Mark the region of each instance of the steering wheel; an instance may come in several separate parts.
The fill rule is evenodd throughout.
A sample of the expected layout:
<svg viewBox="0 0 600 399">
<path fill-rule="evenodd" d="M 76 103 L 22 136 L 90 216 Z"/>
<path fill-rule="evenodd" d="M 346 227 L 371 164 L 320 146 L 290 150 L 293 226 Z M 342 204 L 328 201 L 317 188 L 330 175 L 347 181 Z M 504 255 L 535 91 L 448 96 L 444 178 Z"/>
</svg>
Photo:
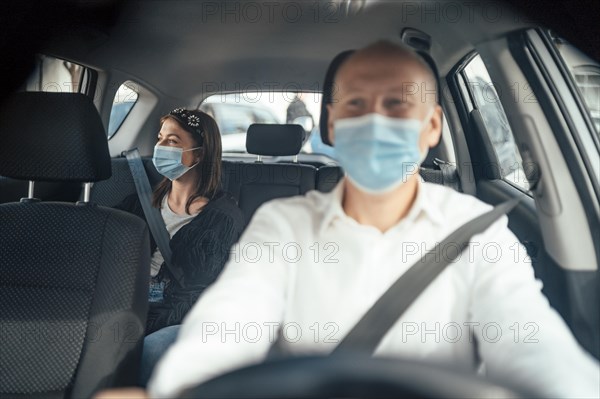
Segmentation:
<svg viewBox="0 0 600 399">
<path fill-rule="evenodd" d="M 239 369 L 206 382 L 183 392 L 179 398 L 316 398 L 331 397 L 360 398 L 371 397 L 394 398 L 402 397 L 421 398 L 455 398 L 459 397 L 474 398 L 521 398 L 530 397 L 530 393 L 508 387 L 474 375 L 445 367 L 419 362 L 386 358 L 378 358 L 340 355 L 328 357 L 300 357 L 271 361 Z"/>
</svg>

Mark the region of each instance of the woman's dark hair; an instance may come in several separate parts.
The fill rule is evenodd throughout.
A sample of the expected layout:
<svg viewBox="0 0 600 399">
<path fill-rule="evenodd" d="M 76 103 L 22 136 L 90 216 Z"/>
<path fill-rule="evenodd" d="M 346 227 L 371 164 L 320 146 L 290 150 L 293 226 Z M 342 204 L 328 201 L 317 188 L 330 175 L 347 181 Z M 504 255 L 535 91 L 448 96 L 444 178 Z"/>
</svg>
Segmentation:
<svg viewBox="0 0 600 399">
<path fill-rule="evenodd" d="M 195 110 L 187 110 L 177 109 L 159 119 L 161 125 L 168 119 L 172 119 L 178 123 L 180 127 L 190 133 L 194 141 L 194 146 L 202 147 L 193 151 L 197 154 L 200 153 L 200 163 L 195 167 L 200 169 L 200 178 L 196 183 L 196 189 L 193 195 L 188 198 L 185 208 L 186 213 L 190 214 L 189 208 L 194 200 L 200 197 L 205 197 L 211 200 L 221 190 L 221 168 L 222 150 L 221 135 L 216 121 L 209 115 L 201 111 Z M 160 208 L 164 197 L 170 190 L 172 186 L 172 181 L 165 177 L 158 185 L 153 194 L 152 205 L 157 208 Z M 184 111 L 186 116 L 194 116 L 199 119 L 194 120 L 194 124 L 200 124 L 195 128 L 183 122 L 180 116 Z"/>
</svg>

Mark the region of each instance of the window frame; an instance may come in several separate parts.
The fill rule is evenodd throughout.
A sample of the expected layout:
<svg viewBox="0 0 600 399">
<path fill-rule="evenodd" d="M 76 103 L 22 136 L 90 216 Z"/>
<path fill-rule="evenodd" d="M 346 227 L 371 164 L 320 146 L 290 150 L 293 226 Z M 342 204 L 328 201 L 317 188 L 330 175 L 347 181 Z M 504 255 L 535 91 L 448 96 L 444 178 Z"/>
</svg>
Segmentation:
<svg viewBox="0 0 600 399">
<path fill-rule="evenodd" d="M 583 98 L 560 55 L 553 43 L 548 29 L 538 28 L 515 34 L 511 39 L 514 53 L 528 68 L 531 63 L 537 72 L 529 71 L 536 79 L 531 84 L 535 86 L 535 91 L 543 92 L 542 107 L 554 130 L 565 130 L 575 144 L 574 148 L 567 142 L 562 142 L 561 147 L 564 157 L 570 168 L 577 170 L 574 176 L 581 194 L 585 182 L 580 180 L 578 156 L 580 156 L 587 174 L 590 178 L 596 201 L 600 201 L 600 171 L 595 170 L 589 153 L 582 140 L 595 140 L 597 134 Z M 566 85 L 570 95 L 569 101 L 565 101 L 564 95 L 559 92 L 559 85 Z M 558 115 L 552 115 L 553 107 L 558 110 Z M 600 153 L 600 146 L 596 144 L 596 152 Z M 532 61 L 525 60 L 527 56 L 531 57 Z M 554 63 L 549 67 L 549 61 Z M 554 106 L 549 101 L 556 102 Z M 560 135 L 554 135 L 560 139 Z M 522 34 L 523 39 L 519 40 Z"/>
<path fill-rule="evenodd" d="M 472 50 L 465 55 L 455 66 L 450 72 L 447 77 L 455 102 L 463 128 L 463 131 L 468 132 L 465 136 L 472 161 L 474 160 L 473 167 L 477 163 L 500 165 L 500 161 L 491 137 L 489 134 L 485 137 L 476 137 L 471 133 L 470 114 L 474 109 L 481 112 L 470 84 L 465 69 L 479 54 L 476 50 Z M 527 189 L 504 177 L 500 174 L 498 179 L 531 198 L 533 194 L 530 189 Z M 510 128 L 514 146 L 522 161 L 522 156 L 512 129 L 503 107 L 502 108 Z M 473 168 L 473 175 L 476 180 L 484 179 L 489 180 L 484 173 L 477 171 Z M 493 79 L 486 66 L 486 70 L 493 84 Z M 472 149 L 478 149 L 477 154 L 472 153 Z M 483 140 L 487 141 L 487 145 L 483 145 Z"/>
<path fill-rule="evenodd" d="M 95 97 L 98 80 L 98 72 L 97 70 L 84 66 L 83 65 L 84 69 L 79 87 L 79 93 L 84 94 L 93 99 Z"/>
<path fill-rule="evenodd" d="M 590 131 L 597 133 L 592 135 L 592 138 L 596 146 L 597 151 L 600 152 L 600 132 L 597 131 L 592 119 L 590 112 L 585 99 L 578 86 L 572 74 L 568 65 L 553 41 L 552 32 L 548 29 L 537 29 L 538 33 L 544 42 L 548 50 L 561 74 L 573 97 L 581 115 Z M 533 44 L 530 40 L 528 44 L 531 50 L 533 50 Z M 591 66 L 599 70 L 600 66 Z"/>
</svg>

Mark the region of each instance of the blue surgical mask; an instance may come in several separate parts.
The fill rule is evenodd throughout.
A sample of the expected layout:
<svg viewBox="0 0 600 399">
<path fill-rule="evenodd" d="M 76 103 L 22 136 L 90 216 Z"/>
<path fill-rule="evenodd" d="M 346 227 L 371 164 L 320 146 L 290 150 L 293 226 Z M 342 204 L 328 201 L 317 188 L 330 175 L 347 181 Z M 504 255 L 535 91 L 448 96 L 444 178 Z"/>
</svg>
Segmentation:
<svg viewBox="0 0 600 399">
<path fill-rule="evenodd" d="M 164 146 L 156 145 L 154 149 L 153 163 L 159 173 L 172 181 L 180 177 L 191 169 L 197 165 L 197 163 L 191 166 L 187 166 L 182 163 L 182 158 L 183 152 L 185 152 L 197 149 L 202 147 L 197 147 L 185 150 L 177 147 Z"/>
<path fill-rule="evenodd" d="M 425 123 L 420 120 L 412 119 L 392 118 L 375 113 L 372 113 L 358 117 L 341 119 L 334 122 L 335 148 L 337 159 L 346 172 L 347 178 L 362 191 L 373 194 L 382 194 L 393 190 L 399 187 L 418 171 L 419 166 L 426 156 L 427 151 L 421 152 L 419 145 L 420 135 Z M 424 121 L 429 121 L 433 113 L 433 108 Z"/>
</svg>

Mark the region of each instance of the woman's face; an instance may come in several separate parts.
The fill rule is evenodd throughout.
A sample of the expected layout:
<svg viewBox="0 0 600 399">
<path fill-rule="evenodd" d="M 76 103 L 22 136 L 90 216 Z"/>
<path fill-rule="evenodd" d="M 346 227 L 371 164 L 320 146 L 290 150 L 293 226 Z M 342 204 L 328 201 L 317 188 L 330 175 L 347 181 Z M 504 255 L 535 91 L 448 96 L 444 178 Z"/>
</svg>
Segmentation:
<svg viewBox="0 0 600 399">
<path fill-rule="evenodd" d="M 194 140 L 191 133 L 181 127 L 176 121 L 171 118 L 167 118 L 162 125 L 158 137 L 157 145 L 182 148 L 185 152 L 182 155 L 182 163 L 187 166 L 192 166 L 200 161 L 199 152 L 198 150 L 190 151 L 185 151 L 198 146 Z"/>
</svg>

